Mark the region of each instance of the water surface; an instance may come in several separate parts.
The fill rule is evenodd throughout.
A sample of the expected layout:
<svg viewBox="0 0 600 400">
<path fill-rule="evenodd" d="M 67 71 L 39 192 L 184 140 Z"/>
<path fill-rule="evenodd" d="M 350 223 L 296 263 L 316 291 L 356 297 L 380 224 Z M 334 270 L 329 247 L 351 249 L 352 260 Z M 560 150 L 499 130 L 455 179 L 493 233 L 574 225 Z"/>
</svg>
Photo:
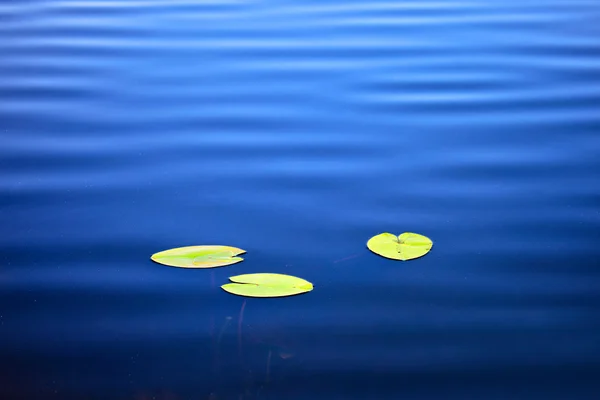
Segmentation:
<svg viewBox="0 0 600 400">
<path fill-rule="evenodd" d="M 600 137 L 600 8 L 597 1 L 569 0 L 376 1 L 32 0 L 0 3 L 0 362 L 0 396 L 4 399 L 246 399 L 595 399 L 600 388 L 600 263 Z M 316 285 L 310 294 L 279 300 L 244 299 L 223 293 L 218 287 L 230 276 L 249 272 L 276 272 L 302 276 Z M 248 250 L 245 262 L 212 271 L 169 268 L 152 263 L 148 256 L 157 251 L 190 244 L 229 244 Z M 421 259 L 401 264 L 369 254 L 366 239 L 383 231 L 424 233 L 435 241 L 433 252 Z"/>
</svg>

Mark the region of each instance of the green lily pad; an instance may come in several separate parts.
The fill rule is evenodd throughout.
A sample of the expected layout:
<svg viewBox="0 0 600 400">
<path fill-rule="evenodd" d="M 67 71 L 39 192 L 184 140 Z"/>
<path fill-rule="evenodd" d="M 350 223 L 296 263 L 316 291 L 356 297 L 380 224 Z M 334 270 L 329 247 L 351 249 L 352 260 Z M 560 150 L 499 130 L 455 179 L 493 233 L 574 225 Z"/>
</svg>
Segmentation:
<svg viewBox="0 0 600 400">
<path fill-rule="evenodd" d="M 313 287 L 312 283 L 300 278 L 283 274 L 265 273 L 257 273 L 253 274 L 245 274 L 228 278 L 234 283 L 223 284 L 221 288 L 230 293 L 237 295 L 251 297 L 279 297 L 295 295 L 307 292 L 312 291 Z"/>
<path fill-rule="evenodd" d="M 199 246 L 191 246 L 175 248 L 159 252 L 152 255 L 151 259 L 158 263 L 169 266 L 187 268 L 214 268 L 234 264 L 243 261 L 243 257 L 235 257 L 246 252 L 243 250 L 235 247 L 216 245 L 201 245 Z"/>
<path fill-rule="evenodd" d="M 414 233 L 405 232 L 398 236 L 390 233 L 382 233 L 371 238 L 367 243 L 367 247 L 373 252 L 384 257 L 397 260 L 408 260 L 418 258 L 423 256 L 431 250 L 433 243 L 428 237 Z"/>
</svg>

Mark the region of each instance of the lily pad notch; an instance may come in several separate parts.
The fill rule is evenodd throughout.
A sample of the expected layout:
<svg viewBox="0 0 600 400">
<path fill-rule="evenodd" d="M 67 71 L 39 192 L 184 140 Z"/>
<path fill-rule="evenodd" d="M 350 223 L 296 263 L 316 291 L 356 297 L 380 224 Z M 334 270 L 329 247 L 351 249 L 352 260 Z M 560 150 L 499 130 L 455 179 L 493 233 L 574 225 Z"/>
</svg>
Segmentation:
<svg viewBox="0 0 600 400">
<path fill-rule="evenodd" d="M 153 254 L 150 258 L 155 262 L 168 266 L 184 268 L 214 268 L 239 263 L 245 259 L 238 256 L 247 252 L 244 250 L 236 247 L 217 245 L 201 245 L 197 246 L 189 246 L 170 249 Z"/>
<path fill-rule="evenodd" d="M 367 247 L 373 252 L 386 258 L 405 261 L 421 257 L 425 255 L 431 250 L 433 243 L 428 237 L 416 233 L 406 232 L 398 236 L 386 232 L 375 236 L 368 240 Z"/>
</svg>

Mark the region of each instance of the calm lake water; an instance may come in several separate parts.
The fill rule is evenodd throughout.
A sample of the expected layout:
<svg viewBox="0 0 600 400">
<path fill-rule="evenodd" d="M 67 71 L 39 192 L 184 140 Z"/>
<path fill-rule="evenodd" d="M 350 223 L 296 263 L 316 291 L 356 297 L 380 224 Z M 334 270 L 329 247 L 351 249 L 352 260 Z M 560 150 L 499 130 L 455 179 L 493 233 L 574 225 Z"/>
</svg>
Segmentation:
<svg viewBox="0 0 600 400">
<path fill-rule="evenodd" d="M 434 399 L 598 399 L 600 379 L 600 3 L 596 0 L 281 1 L 259 0 L 2 0 L 0 7 L 0 398 L 8 400 L 85 399 L 175 400 Z M 252 272 L 275 272 L 301 276 L 315 284 L 313 293 L 283 299 L 247 299 L 227 294 L 218 287 L 230 276 Z M 148 260 L 155 251 L 192 244 L 228 244 L 248 250 L 244 263 L 212 270 L 188 270 L 161 266 Z M 422 232 L 435 242 L 431 254 L 411 262 L 394 262 L 371 254 L 365 247 L 368 237 L 383 232 Z"/>
</svg>

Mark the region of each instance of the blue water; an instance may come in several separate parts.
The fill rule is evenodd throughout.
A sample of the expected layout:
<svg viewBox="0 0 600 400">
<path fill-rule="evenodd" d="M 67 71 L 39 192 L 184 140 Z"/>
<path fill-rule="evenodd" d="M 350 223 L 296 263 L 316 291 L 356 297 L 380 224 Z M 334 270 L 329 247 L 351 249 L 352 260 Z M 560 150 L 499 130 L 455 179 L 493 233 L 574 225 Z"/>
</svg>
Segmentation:
<svg viewBox="0 0 600 400">
<path fill-rule="evenodd" d="M 597 399 L 600 386 L 600 4 L 597 0 L 278 1 L 238 0 L 4 0 L 0 10 L 0 399 L 258 400 L 333 399 Z M 312 293 L 284 299 L 245 299 L 224 293 L 219 287 L 229 276 L 251 272 L 280 272 L 304 277 L 316 285 Z M 193 244 L 228 244 L 248 250 L 244 263 L 212 270 L 185 270 L 153 264 L 148 257 L 159 250 Z M 435 244 L 430 255 L 404 264 L 372 255 L 364 246 L 369 237 L 384 232 L 416 231 L 432 238 Z"/>
</svg>

